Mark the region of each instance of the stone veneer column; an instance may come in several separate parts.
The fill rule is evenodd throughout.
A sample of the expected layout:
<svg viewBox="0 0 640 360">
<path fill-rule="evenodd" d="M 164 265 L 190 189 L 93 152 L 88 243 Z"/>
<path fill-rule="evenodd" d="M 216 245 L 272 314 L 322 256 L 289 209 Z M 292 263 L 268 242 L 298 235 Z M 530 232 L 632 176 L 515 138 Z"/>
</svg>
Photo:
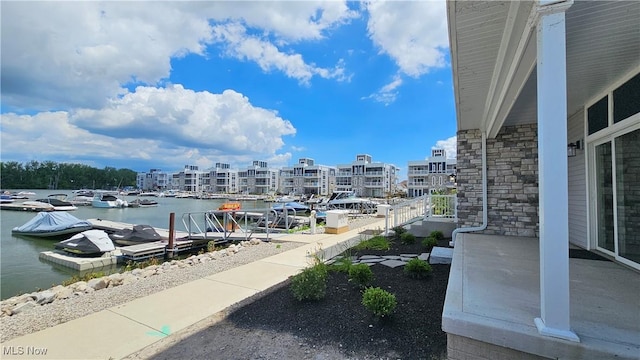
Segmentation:
<svg viewBox="0 0 640 360">
<path fill-rule="evenodd" d="M 503 127 L 495 139 L 487 139 L 487 179 L 488 223 L 487 228 L 483 233 L 500 235 L 538 237 L 538 195 L 537 128 L 535 123 L 515 126 Z M 457 177 L 458 189 L 458 218 L 460 227 L 478 226 L 482 223 L 481 133 L 479 130 L 458 131 Z"/>
</svg>

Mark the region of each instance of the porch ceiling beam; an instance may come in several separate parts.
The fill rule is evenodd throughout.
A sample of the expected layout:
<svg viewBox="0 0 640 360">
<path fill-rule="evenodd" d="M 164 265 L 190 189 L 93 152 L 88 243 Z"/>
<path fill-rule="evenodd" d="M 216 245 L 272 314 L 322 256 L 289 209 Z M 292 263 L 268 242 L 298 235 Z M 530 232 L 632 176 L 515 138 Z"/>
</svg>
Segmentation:
<svg viewBox="0 0 640 360">
<path fill-rule="evenodd" d="M 485 104 L 483 115 L 483 123 L 488 137 L 495 137 L 502 126 L 522 89 L 535 66 L 536 60 L 535 44 L 530 41 L 535 30 L 538 16 L 536 6 L 532 6 L 530 2 L 512 1 L 510 5 L 490 85 Z"/>
</svg>

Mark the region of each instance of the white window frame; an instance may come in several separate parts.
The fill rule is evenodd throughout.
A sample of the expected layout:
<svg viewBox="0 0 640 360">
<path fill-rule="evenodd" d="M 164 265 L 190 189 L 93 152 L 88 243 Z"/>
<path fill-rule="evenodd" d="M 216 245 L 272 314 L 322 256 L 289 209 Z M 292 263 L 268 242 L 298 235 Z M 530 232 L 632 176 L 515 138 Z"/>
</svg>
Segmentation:
<svg viewBox="0 0 640 360">
<path fill-rule="evenodd" d="M 596 198 L 597 192 L 595 147 L 610 141 L 612 148 L 612 157 L 615 165 L 615 138 L 640 129 L 640 112 L 616 123 L 613 122 L 613 91 L 640 73 L 640 65 L 611 85 L 604 91 L 589 99 L 584 105 L 584 133 L 586 154 L 585 158 L 587 193 L 587 227 L 588 249 L 595 249 L 612 257 L 618 262 L 640 270 L 640 264 L 618 255 L 618 232 L 617 225 L 614 226 L 614 252 L 598 247 L 597 240 L 597 217 Z M 588 109 L 605 96 L 608 98 L 607 127 L 589 135 Z M 614 223 L 617 223 L 617 196 L 613 196 Z M 612 172 L 612 177 L 614 195 L 617 190 L 616 171 Z"/>
</svg>

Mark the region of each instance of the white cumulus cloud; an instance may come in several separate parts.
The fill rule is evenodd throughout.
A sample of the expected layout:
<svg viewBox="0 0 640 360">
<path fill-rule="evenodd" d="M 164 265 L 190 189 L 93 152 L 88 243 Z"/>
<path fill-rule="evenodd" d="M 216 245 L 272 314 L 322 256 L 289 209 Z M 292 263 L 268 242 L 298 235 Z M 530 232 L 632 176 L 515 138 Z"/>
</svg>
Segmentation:
<svg viewBox="0 0 640 360">
<path fill-rule="evenodd" d="M 452 137 L 442 140 L 438 140 L 435 145 L 435 146 L 432 147 L 432 150 L 437 149 L 444 149 L 446 153 L 447 158 L 457 158 L 457 136 L 452 136 Z"/>
<path fill-rule="evenodd" d="M 280 117 L 274 111 L 253 106 L 247 97 L 232 90 L 227 90 L 220 94 L 187 90 L 178 84 L 166 88 L 138 87 L 136 91 L 114 100 L 101 109 L 80 109 L 72 111 L 42 112 L 35 115 L 20 115 L 8 113 L 2 115 L 2 131 L 0 135 L 3 157 L 11 159 L 14 151 L 27 158 L 95 158 L 110 161 L 121 159 L 143 160 L 152 159 L 165 159 L 172 163 L 196 164 L 205 167 L 212 166 L 214 162 L 245 163 L 255 159 L 270 158 L 278 159 L 285 155 L 276 154 L 284 144 L 283 137 L 295 134 L 295 129 L 290 122 Z"/>
<path fill-rule="evenodd" d="M 97 108 L 104 106 L 107 99 L 126 94 L 126 85 L 133 84 L 157 86 L 170 77 L 172 59 L 190 54 L 208 56 L 208 46 L 213 42 L 214 26 L 231 22 L 250 27 L 257 33 L 264 33 L 264 37 L 249 36 L 224 38 L 231 52 L 250 61 L 254 61 L 265 70 L 281 71 L 305 83 L 313 76 L 343 80 L 343 64 L 339 63 L 332 68 L 321 68 L 305 62 L 301 55 L 280 50 L 275 44 L 322 38 L 324 33 L 358 16 L 344 1 L 315 2 L 164 2 L 59 2 L 6 1 L 2 3 L 1 22 L 1 76 L 3 105 L 18 109 L 40 110 L 69 109 L 74 107 Z"/>
<path fill-rule="evenodd" d="M 366 8 L 369 12 L 368 29 L 369 36 L 375 45 L 380 48 L 380 52 L 388 54 L 397 64 L 402 72 L 413 77 L 418 77 L 432 70 L 446 66 L 445 57 L 448 47 L 448 35 L 446 15 L 446 4 L 444 0 L 432 0 L 430 1 L 374 1 L 366 3 Z"/>
<path fill-rule="evenodd" d="M 397 89 L 401 86 L 403 82 L 402 78 L 397 74 L 390 83 L 385 85 L 375 93 L 372 94 L 366 97 L 360 99 L 372 99 L 378 102 L 382 103 L 386 106 L 392 103 L 396 100 L 398 93 Z"/>
</svg>

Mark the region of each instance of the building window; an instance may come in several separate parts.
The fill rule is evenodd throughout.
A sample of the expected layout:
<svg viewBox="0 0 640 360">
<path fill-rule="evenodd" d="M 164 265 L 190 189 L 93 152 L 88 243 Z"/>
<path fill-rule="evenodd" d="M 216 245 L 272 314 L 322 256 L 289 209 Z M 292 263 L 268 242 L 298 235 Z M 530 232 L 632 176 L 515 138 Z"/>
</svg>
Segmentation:
<svg viewBox="0 0 640 360">
<path fill-rule="evenodd" d="M 613 123 L 617 123 L 622 120 L 626 119 L 640 112 L 640 74 L 639 73 L 615 90 L 613 92 Z"/>
<path fill-rule="evenodd" d="M 607 127 L 608 125 L 608 96 L 606 96 L 588 108 L 588 127 L 589 135 L 594 133 Z"/>
</svg>

